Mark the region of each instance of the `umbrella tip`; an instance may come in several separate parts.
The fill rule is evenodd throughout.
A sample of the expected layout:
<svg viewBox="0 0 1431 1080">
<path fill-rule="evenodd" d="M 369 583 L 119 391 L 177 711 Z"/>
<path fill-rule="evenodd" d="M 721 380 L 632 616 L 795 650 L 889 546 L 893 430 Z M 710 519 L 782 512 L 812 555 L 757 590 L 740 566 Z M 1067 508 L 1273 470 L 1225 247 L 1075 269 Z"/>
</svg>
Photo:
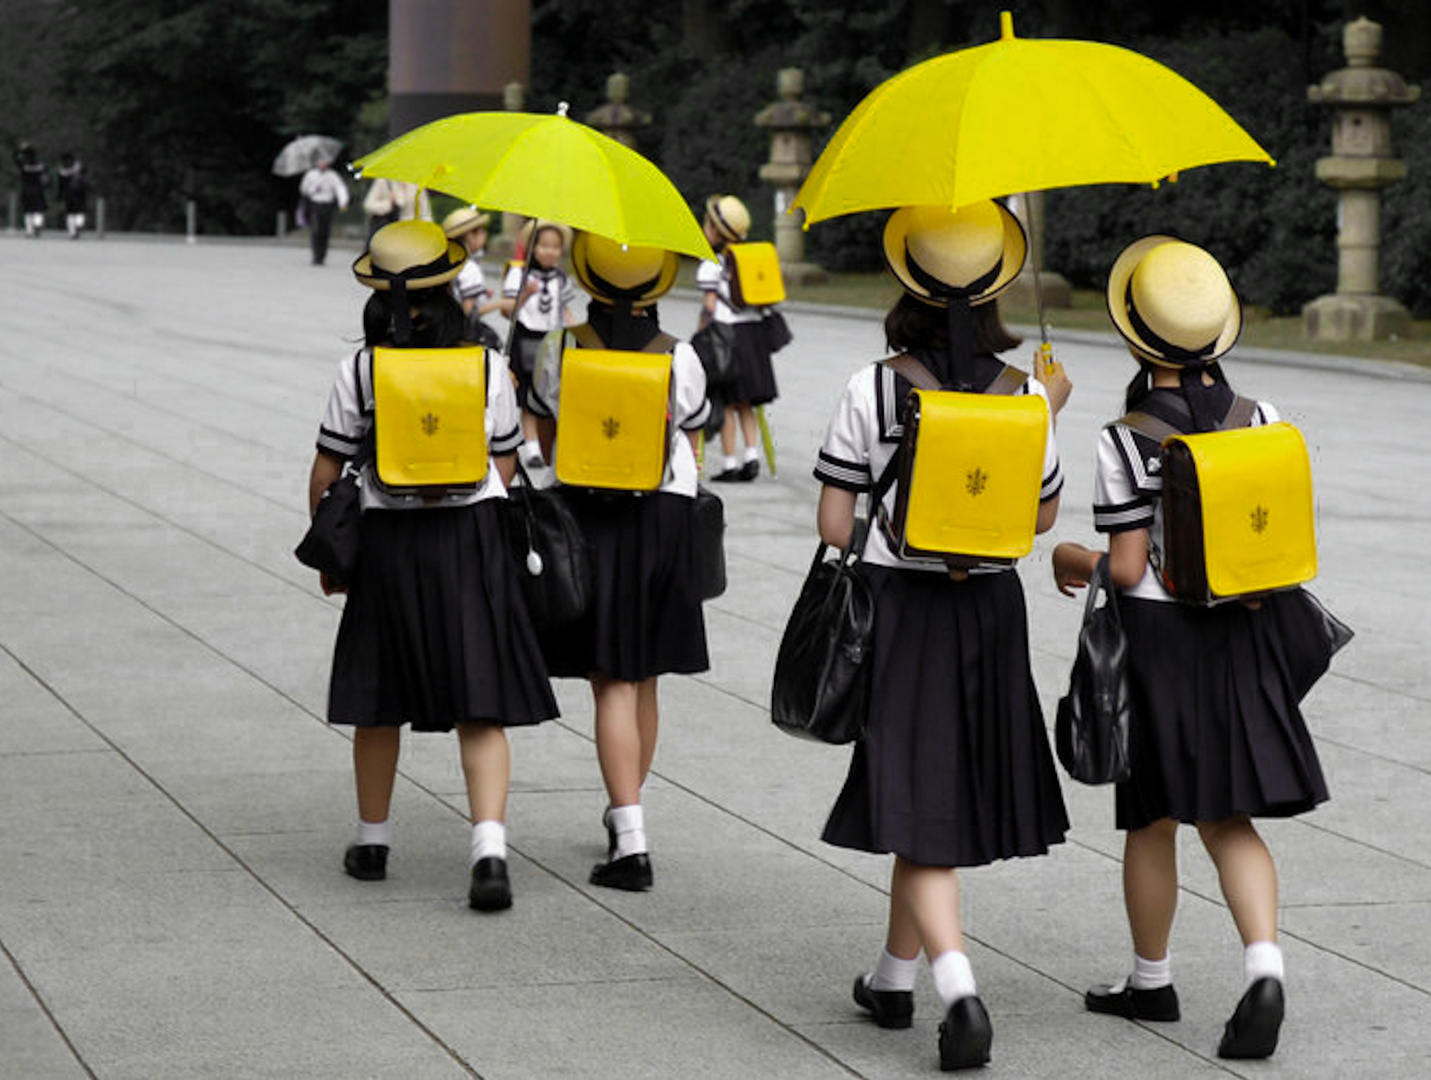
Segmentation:
<svg viewBox="0 0 1431 1080">
<path fill-rule="evenodd" d="M 1015 36 L 1012 23 L 1012 15 L 1010 11 L 1005 10 L 1000 12 L 1000 34 L 1001 40 L 1012 40 Z"/>
<path fill-rule="evenodd" d="M 567 117 L 569 108 L 569 103 L 565 101 L 560 101 L 557 106 L 556 115 L 563 117 Z"/>
</svg>

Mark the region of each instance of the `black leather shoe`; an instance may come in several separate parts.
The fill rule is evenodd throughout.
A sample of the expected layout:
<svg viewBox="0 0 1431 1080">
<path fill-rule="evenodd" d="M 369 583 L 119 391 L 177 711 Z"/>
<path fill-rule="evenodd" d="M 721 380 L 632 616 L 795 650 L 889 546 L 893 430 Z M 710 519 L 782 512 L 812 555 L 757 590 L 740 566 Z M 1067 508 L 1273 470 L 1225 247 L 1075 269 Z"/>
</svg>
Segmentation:
<svg viewBox="0 0 1431 1080">
<path fill-rule="evenodd" d="M 648 853 L 637 853 L 596 865 L 591 871 L 590 884 L 629 891 L 645 891 L 653 886 L 653 873 Z"/>
<path fill-rule="evenodd" d="M 1090 988 L 1085 994 L 1085 1006 L 1087 1010 L 1096 1013 L 1121 1016 L 1131 1020 L 1162 1021 L 1176 1021 L 1180 1019 L 1180 1008 L 1177 993 L 1172 985 L 1153 989 L 1137 989 L 1125 984 L 1122 989 L 1115 991 L 1111 985 L 1103 984 Z"/>
<path fill-rule="evenodd" d="M 1284 992 L 1280 979 L 1265 977 L 1254 981 L 1241 998 L 1232 1017 L 1227 1021 L 1217 1056 L 1227 1059 L 1258 1059 L 1270 1057 L 1275 1050 L 1285 1010 Z"/>
<path fill-rule="evenodd" d="M 856 976 L 853 988 L 853 998 L 856 1004 L 870 1013 L 879 1027 L 889 1029 L 905 1029 L 911 1027 L 914 1004 L 912 991 L 881 991 L 870 988 L 867 975 Z"/>
<path fill-rule="evenodd" d="M 503 910 L 512 907 L 512 893 L 505 859 L 489 856 L 478 860 L 472 867 L 469 894 L 469 907 L 475 910 L 486 911 Z"/>
<path fill-rule="evenodd" d="M 749 459 L 739 468 L 738 479 L 743 482 L 755 481 L 759 473 L 759 463 L 758 459 Z"/>
<path fill-rule="evenodd" d="M 386 865 L 389 849 L 387 845 L 371 845 L 353 844 L 347 848 L 344 858 L 344 869 L 348 875 L 358 880 L 373 881 L 386 879 Z"/>
<path fill-rule="evenodd" d="M 715 482 L 734 482 L 742 479 L 742 469 L 738 467 L 734 467 L 724 470 L 711 477 L 711 480 Z"/>
<path fill-rule="evenodd" d="M 992 1041 L 992 1028 L 988 1014 L 980 998 L 975 995 L 958 1000 L 950 1006 L 939 1028 L 940 1067 L 942 1071 L 952 1071 L 985 1065 L 990 1059 L 990 1049 Z"/>
</svg>

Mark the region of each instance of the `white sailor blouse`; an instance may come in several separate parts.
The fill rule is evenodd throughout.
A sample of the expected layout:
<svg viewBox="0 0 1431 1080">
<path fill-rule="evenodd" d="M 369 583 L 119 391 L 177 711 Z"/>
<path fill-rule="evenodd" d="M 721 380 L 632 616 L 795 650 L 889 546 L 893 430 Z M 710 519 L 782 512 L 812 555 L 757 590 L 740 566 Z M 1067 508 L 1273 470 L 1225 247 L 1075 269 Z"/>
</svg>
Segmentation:
<svg viewBox="0 0 1431 1080">
<path fill-rule="evenodd" d="M 766 309 L 761 307 L 736 307 L 732 300 L 731 279 L 727 261 L 732 257 L 727 253 L 722 253 L 719 261 L 703 260 L 698 265 L 696 273 L 696 286 L 704 293 L 713 293 L 717 301 L 712 318 L 718 322 L 731 324 L 757 322 L 763 318 Z"/>
<path fill-rule="evenodd" d="M 1150 546 L 1161 551 L 1164 541 L 1162 501 L 1161 450 L 1158 440 L 1133 430 L 1118 420 L 1104 426 L 1098 438 L 1093 514 L 1095 530 L 1107 534 L 1143 529 L 1150 531 Z M 1138 585 L 1121 591 L 1123 595 L 1144 599 L 1175 602 L 1149 562 Z M 1257 426 L 1278 421 L 1278 414 L 1271 404 L 1259 400 L 1249 426 Z"/>
<path fill-rule="evenodd" d="M 567 275 L 559 269 L 546 270 L 533 266 L 528 273 L 528 282 L 535 281 L 539 287 L 519 308 L 516 314 L 517 322 L 528 331 L 546 333 L 563 327 L 562 310 L 574 307 L 577 300 L 577 290 Z M 503 297 L 509 299 L 517 299 L 521 285 L 522 271 L 521 263 L 508 268 L 503 285 Z"/>
<path fill-rule="evenodd" d="M 475 491 L 446 495 L 434 501 L 431 496 L 397 495 L 381 490 L 373 481 L 373 463 L 366 462 L 361 472 L 361 509 L 407 510 L 470 505 L 489 498 L 505 498 L 506 489 L 491 457 L 514 452 L 524 442 L 515 392 L 505 356 L 491 349 L 486 351 L 487 397 L 485 412 L 485 430 L 489 453 L 487 476 Z M 364 348 L 341 361 L 318 435 L 317 449 L 347 462 L 355 456 L 374 421 L 374 396 L 372 382 L 372 350 Z"/>
<path fill-rule="evenodd" d="M 859 494 L 870 492 L 893 460 L 903 436 L 904 399 L 898 395 L 895 370 L 879 362 L 862 367 L 849 380 L 831 420 L 814 469 L 815 477 L 822 483 Z M 871 527 L 862 560 L 870 564 L 904 569 L 946 573 L 945 567 L 935 562 L 903 560 L 891 549 L 881 529 Z M 1061 493 L 1063 481 L 1050 408 L 1039 501 L 1046 502 Z M 1043 384 L 1030 377 L 1017 392 L 1023 394 L 1035 394 L 1048 400 Z M 894 514 L 897 480 L 884 495 L 883 504 L 888 513 Z M 971 573 L 1002 572 L 1011 567 L 977 567 Z"/>
</svg>

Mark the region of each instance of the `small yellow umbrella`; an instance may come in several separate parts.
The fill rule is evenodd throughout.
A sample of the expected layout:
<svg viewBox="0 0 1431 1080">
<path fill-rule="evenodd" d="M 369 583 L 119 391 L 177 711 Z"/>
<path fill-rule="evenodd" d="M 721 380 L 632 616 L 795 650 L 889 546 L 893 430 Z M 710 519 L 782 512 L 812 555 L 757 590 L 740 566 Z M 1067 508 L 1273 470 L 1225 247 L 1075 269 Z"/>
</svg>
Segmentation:
<svg viewBox="0 0 1431 1080">
<path fill-rule="evenodd" d="M 657 247 L 706 259 L 715 258 L 691 209 L 670 180 L 648 159 L 597 131 L 566 117 L 564 104 L 557 114 L 482 112 L 455 115 L 434 121 L 405 134 L 353 163 L 362 175 L 402 180 L 464 199 L 472 204 L 563 223 L 628 245 Z"/>
<path fill-rule="evenodd" d="M 917 64 L 875 88 L 845 120 L 816 162 L 792 205 L 805 211 L 806 224 L 853 212 L 910 205 L 946 205 L 954 208 L 981 200 L 1046 189 L 1104 183 L 1155 183 L 1194 166 L 1232 161 L 1274 161 L 1212 98 L 1166 67 L 1131 50 L 1092 41 L 1017 39 L 1009 12 L 1003 12 L 999 41 L 958 51 Z"/>
</svg>

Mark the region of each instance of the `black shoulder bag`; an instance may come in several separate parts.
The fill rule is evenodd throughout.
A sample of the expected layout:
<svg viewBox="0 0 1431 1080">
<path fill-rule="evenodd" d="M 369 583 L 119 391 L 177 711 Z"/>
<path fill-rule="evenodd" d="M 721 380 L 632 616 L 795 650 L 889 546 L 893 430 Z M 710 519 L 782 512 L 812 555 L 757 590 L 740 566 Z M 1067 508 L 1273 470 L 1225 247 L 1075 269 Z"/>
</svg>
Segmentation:
<svg viewBox="0 0 1431 1080">
<path fill-rule="evenodd" d="M 1101 555 L 1089 583 L 1083 621 L 1067 693 L 1058 704 L 1055 727 L 1057 757 L 1073 780 L 1092 785 L 1121 782 L 1129 778 L 1128 737 L 1132 717 L 1131 694 L 1127 662 L 1128 648 L 1109 569 L 1109 556 Z"/>
</svg>

